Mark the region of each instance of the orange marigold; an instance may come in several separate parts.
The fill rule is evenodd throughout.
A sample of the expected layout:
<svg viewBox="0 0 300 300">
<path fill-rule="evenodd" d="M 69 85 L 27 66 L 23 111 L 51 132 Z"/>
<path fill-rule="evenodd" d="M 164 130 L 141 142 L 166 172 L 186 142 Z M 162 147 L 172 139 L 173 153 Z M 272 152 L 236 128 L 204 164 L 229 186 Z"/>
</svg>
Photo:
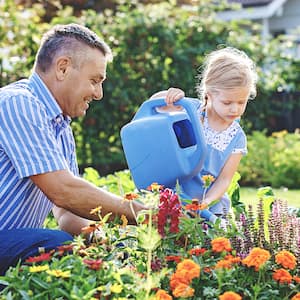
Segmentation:
<svg viewBox="0 0 300 300">
<path fill-rule="evenodd" d="M 256 247 L 251 250 L 248 256 L 244 259 L 242 261 L 243 264 L 248 266 L 249 267 L 253 266 L 254 267 L 256 271 L 258 271 L 260 267 L 266 263 L 270 258 L 271 256 L 269 251 Z"/>
<path fill-rule="evenodd" d="M 172 292 L 175 297 L 180 298 L 186 298 L 193 297 L 194 293 L 194 289 L 192 288 L 188 285 L 182 284 L 180 284 L 176 286 L 176 287 Z"/>
<path fill-rule="evenodd" d="M 212 249 L 215 252 L 230 251 L 232 250 L 230 242 L 227 238 L 221 237 L 217 237 L 219 238 L 216 238 L 211 241 Z"/>
<path fill-rule="evenodd" d="M 277 269 L 279 270 L 275 270 L 273 274 L 273 279 L 277 281 L 282 284 L 286 283 L 289 284 L 290 284 L 292 280 L 292 276 L 291 275 L 287 270 L 283 269 Z"/>
<path fill-rule="evenodd" d="M 294 276 L 293 279 L 295 282 L 299 284 L 300 282 L 300 277 L 296 276 Z"/>
<path fill-rule="evenodd" d="M 296 258 L 291 252 L 284 250 L 282 251 L 281 251 L 275 255 L 275 259 L 276 263 L 281 265 L 285 268 L 292 270 L 296 267 L 296 262 L 297 264 Z"/>
<path fill-rule="evenodd" d="M 180 273 L 184 276 L 189 280 L 191 281 L 192 279 L 200 276 L 200 266 L 190 259 L 185 259 L 177 265 L 177 269 L 176 272 Z"/>
<path fill-rule="evenodd" d="M 238 294 L 234 292 L 230 291 L 229 291 L 227 292 L 226 292 L 219 296 L 219 300 L 242 300 L 242 297 Z"/>
<path fill-rule="evenodd" d="M 171 300 L 173 299 L 172 296 L 169 295 L 166 291 L 162 290 L 158 290 L 155 296 L 155 300 Z"/>
<path fill-rule="evenodd" d="M 291 298 L 291 300 L 300 300 L 300 293 L 297 293 L 296 295 Z"/>
<path fill-rule="evenodd" d="M 175 272 L 175 273 L 171 275 L 170 282 L 170 286 L 171 290 L 174 290 L 177 286 L 181 284 L 188 285 L 190 284 L 190 280 L 186 277 L 183 275 L 186 275 L 178 272 Z"/>
<path fill-rule="evenodd" d="M 215 268 L 216 269 L 231 269 L 232 267 L 232 262 L 229 260 L 223 259 L 225 260 L 221 260 L 216 263 Z"/>
</svg>

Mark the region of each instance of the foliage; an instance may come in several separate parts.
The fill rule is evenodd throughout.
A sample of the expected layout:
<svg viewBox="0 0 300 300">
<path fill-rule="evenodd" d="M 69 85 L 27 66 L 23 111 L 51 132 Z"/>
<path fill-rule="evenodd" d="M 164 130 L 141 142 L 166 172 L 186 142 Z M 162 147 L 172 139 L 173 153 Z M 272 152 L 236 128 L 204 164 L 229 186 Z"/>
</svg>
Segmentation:
<svg viewBox="0 0 300 300">
<path fill-rule="evenodd" d="M 207 224 L 198 216 L 193 218 L 187 217 L 187 208 L 182 207 L 176 194 L 155 184 L 149 190 L 136 193 L 131 192 L 124 195 L 124 201 L 138 200 L 146 204 L 150 210 L 139 212 L 137 219 L 137 226 L 128 225 L 125 217 L 116 218 L 112 223 L 108 221 L 109 215 L 102 216 L 100 207 L 90 212 L 98 215 L 99 221 L 83 229 L 84 234 L 92 233 L 92 242 L 86 242 L 82 236 L 77 236 L 72 244 L 63 246 L 56 251 L 29 258 L 26 262 L 9 269 L 1 278 L 0 283 L 4 285 L 4 289 L 0 294 L 1 299 L 154 299 L 271 299 L 275 300 L 290 299 L 296 300 L 299 296 L 300 281 L 299 266 L 299 239 L 300 221 L 295 216 L 289 214 L 283 201 L 274 200 L 268 217 L 263 214 L 262 205 L 258 208 L 259 216 L 257 225 L 250 210 L 235 222 L 228 220 L 226 230 L 220 227 L 219 221 L 215 224 Z M 263 190 L 259 193 L 262 204 L 269 196 L 269 190 Z M 265 228 L 269 230 L 266 235 Z"/>
<path fill-rule="evenodd" d="M 294 133 L 288 133 L 287 131 L 275 132 L 271 136 L 267 136 L 265 132 L 259 132 L 255 131 L 253 134 L 248 136 L 248 154 L 243 159 L 239 167 L 239 171 L 241 175 L 241 184 L 252 186 L 270 185 L 274 188 L 284 186 L 290 188 L 295 188 L 299 187 L 300 181 L 300 135 L 298 131 Z"/>
<path fill-rule="evenodd" d="M 199 9 L 190 11 L 175 5 L 172 1 L 151 5 L 144 5 L 137 1 L 121 1 L 113 10 L 105 9 L 98 13 L 93 10 L 84 10 L 76 17 L 72 8 L 67 6 L 58 10 L 51 20 L 43 22 L 45 10 L 41 4 L 35 4 L 31 7 L 25 8 L 10 0 L 0 1 L 0 25 L 1 47 L 0 60 L 0 86 L 29 75 L 42 33 L 55 24 L 75 22 L 88 26 L 95 31 L 109 43 L 113 50 L 115 60 L 108 66 L 108 79 L 104 86 L 104 98 L 102 103 L 92 105 L 85 119 L 74 120 L 72 124 L 76 139 L 78 160 L 81 167 L 92 166 L 105 174 L 126 167 L 119 134 L 120 128 L 130 120 L 140 104 L 154 92 L 172 86 L 178 86 L 184 89 L 189 96 L 196 96 L 195 88 L 197 73 L 202 63 L 204 55 L 221 45 L 235 46 L 246 51 L 256 61 L 260 77 L 258 98 L 249 103 L 245 117 L 242 121 L 247 131 L 271 126 L 274 118 L 278 117 L 283 110 L 292 112 L 299 104 L 299 100 L 286 100 L 274 96 L 275 92 L 294 92 L 299 90 L 299 61 L 289 54 L 293 44 L 291 40 L 281 38 L 275 39 L 263 46 L 260 37 L 260 28 L 247 22 L 223 22 L 216 19 L 215 12 L 221 6 L 215 6 L 213 1 L 201 1 Z"/>
</svg>

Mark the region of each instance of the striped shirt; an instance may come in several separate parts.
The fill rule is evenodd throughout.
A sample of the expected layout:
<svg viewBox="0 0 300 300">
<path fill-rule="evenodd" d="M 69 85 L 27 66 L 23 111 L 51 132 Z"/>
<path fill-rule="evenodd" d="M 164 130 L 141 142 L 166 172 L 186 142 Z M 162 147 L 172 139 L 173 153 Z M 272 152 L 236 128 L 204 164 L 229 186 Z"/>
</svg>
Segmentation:
<svg viewBox="0 0 300 300">
<path fill-rule="evenodd" d="M 63 115 L 60 107 L 37 73 L 33 73 L 29 79 L 18 81 L 0 89 L 0 229 L 25 228 L 23 227 L 37 228 L 42 226 L 53 205 L 36 185 L 35 186 L 28 176 L 60 170 L 70 170 L 73 174 L 78 175 L 78 167 L 76 157 L 74 137 L 70 125 L 71 119 Z"/>
</svg>

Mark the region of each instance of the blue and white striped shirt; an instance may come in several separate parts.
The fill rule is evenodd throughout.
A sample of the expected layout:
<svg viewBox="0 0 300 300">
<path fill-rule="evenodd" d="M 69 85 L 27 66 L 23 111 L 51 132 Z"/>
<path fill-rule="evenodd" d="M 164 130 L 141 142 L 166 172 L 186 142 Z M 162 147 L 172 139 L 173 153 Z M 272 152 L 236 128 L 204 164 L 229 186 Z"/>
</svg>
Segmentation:
<svg viewBox="0 0 300 300">
<path fill-rule="evenodd" d="M 53 205 L 36 185 L 35 186 L 28 176 L 66 169 L 70 170 L 73 174 L 78 175 L 78 167 L 76 157 L 74 137 L 70 125 L 71 119 L 63 115 L 60 107 L 36 72 L 27 80 L 21 80 L 0 89 L 0 229 L 20 228 L 24 227 L 37 228 L 42 226 Z"/>
</svg>

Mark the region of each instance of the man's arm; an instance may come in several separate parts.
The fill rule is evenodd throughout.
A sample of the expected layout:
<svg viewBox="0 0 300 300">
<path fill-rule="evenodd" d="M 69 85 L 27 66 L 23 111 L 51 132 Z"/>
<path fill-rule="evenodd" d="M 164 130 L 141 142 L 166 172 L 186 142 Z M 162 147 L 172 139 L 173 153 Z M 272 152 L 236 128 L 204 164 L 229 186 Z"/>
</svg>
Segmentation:
<svg viewBox="0 0 300 300">
<path fill-rule="evenodd" d="M 56 206 L 63 208 L 83 218 L 89 219 L 98 220 L 98 217 L 90 214 L 90 211 L 95 208 L 101 206 L 101 210 L 103 215 L 111 212 L 115 215 L 126 215 L 130 223 L 136 223 L 128 201 L 124 201 L 121 197 L 97 187 L 96 186 L 81 178 L 75 176 L 70 172 L 66 170 L 61 170 L 32 176 L 30 178 Z M 145 206 L 137 202 L 133 202 L 134 211 L 137 212 L 142 209 L 146 209 Z"/>
<path fill-rule="evenodd" d="M 55 218 L 56 219 L 60 229 L 65 231 L 73 235 L 78 235 L 82 233 L 82 228 L 86 227 L 90 224 L 91 220 L 86 219 L 76 215 L 71 212 L 66 210 L 66 209 L 54 205 L 52 211 Z"/>
</svg>

